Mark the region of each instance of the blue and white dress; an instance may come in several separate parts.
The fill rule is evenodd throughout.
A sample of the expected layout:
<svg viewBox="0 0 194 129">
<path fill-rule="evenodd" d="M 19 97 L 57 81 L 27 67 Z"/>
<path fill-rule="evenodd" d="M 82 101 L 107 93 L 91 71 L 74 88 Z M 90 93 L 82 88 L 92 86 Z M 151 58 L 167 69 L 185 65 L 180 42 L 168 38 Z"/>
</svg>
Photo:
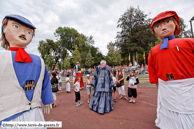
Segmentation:
<svg viewBox="0 0 194 129">
<path fill-rule="evenodd" d="M 89 108 L 101 114 L 107 113 L 113 110 L 114 109 L 113 105 L 112 92 L 112 88 L 114 85 L 113 80 L 109 69 L 106 65 L 103 69 L 101 66 L 98 66 L 96 69 L 95 73 L 91 86 L 94 87 L 94 92 L 91 99 L 89 104 Z"/>
</svg>

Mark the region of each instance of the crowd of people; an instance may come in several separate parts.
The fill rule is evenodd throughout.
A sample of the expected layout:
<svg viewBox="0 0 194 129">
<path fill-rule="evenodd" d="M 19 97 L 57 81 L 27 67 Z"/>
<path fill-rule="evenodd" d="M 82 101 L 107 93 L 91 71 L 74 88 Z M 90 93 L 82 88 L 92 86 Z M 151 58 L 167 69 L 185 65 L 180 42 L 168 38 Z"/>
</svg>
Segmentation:
<svg viewBox="0 0 194 129">
<path fill-rule="evenodd" d="M 130 62 L 129 66 L 123 65 L 125 66 L 122 66 L 108 67 L 112 77 L 114 85 L 111 90 L 112 90 L 113 100 L 115 102 L 117 102 L 117 91 L 116 93 L 117 89 L 119 94 L 118 99 L 124 99 L 128 101 L 130 103 L 134 103 L 135 105 L 135 99 L 137 96 L 137 85 L 139 82 L 138 77 L 135 75 L 139 74 L 138 70 L 145 71 L 146 71 L 147 65 L 144 67 L 142 64 L 142 69 L 139 65 L 133 66 Z M 52 106 L 52 108 L 57 107 L 57 103 L 56 98 L 57 100 L 56 92 L 61 91 L 62 89 L 62 81 L 65 86 L 64 90 L 66 90 L 66 93 L 71 93 L 71 89 L 73 88 L 74 89 L 76 98 L 75 97 L 76 106 L 79 106 L 84 103 L 81 101 L 80 92 L 81 87 L 80 86 L 81 77 L 76 78 L 76 68 L 73 69 L 65 69 L 60 71 L 58 70 L 53 71 L 49 71 L 51 76 L 51 86 L 54 87 L 57 83 L 58 87 L 58 90 L 54 90 L 53 93 L 52 91 L 54 100 Z M 94 75 L 96 71 L 95 66 L 94 68 L 84 69 L 89 71 L 82 71 L 84 70 L 82 67 L 81 72 L 85 78 L 84 82 L 85 82 L 84 88 L 85 87 L 87 91 L 87 102 L 89 105 L 91 98 L 91 96 L 94 92 L 94 87 L 91 86 L 93 78 Z M 128 92 L 126 95 L 125 87 L 126 83 L 128 86 Z M 70 85 L 73 84 L 72 86 Z"/>
</svg>

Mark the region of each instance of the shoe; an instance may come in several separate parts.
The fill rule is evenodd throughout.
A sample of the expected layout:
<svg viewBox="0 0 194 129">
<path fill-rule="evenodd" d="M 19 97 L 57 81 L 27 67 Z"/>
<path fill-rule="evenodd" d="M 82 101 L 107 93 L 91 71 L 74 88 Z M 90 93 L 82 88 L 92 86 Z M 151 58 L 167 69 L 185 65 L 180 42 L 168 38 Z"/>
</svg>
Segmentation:
<svg viewBox="0 0 194 129">
<path fill-rule="evenodd" d="M 119 97 L 119 99 L 122 99 L 122 97 Z"/>
<path fill-rule="evenodd" d="M 115 100 L 114 98 L 114 102 L 117 102 L 116 98 Z"/>
<path fill-rule="evenodd" d="M 135 104 L 135 100 L 133 100 L 133 104 Z"/>
<path fill-rule="evenodd" d="M 123 99 L 128 100 L 127 96 L 126 98 Z"/>
<path fill-rule="evenodd" d="M 55 107 L 53 103 L 52 106 L 53 109 Z"/>
<path fill-rule="evenodd" d="M 91 101 L 87 101 L 88 105 L 90 102 Z"/>
<path fill-rule="evenodd" d="M 133 103 L 133 101 L 131 100 L 127 103 Z"/>
<path fill-rule="evenodd" d="M 80 106 L 80 104 L 78 103 L 76 103 L 76 106 Z"/>
<path fill-rule="evenodd" d="M 84 103 L 81 101 L 77 102 L 81 105 Z"/>
</svg>

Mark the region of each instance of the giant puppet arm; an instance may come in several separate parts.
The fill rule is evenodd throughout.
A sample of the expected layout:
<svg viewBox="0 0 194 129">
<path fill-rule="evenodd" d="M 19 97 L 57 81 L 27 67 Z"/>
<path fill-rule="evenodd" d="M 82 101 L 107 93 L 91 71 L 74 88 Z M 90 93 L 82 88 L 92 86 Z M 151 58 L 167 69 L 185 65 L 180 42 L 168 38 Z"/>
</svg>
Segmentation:
<svg viewBox="0 0 194 129">
<path fill-rule="evenodd" d="M 150 52 L 148 59 L 148 68 L 149 76 L 149 80 L 151 84 L 157 84 L 158 82 L 157 72 L 156 71 L 154 65 L 155 65 L 153 61 L 152 60 L 152 53 Z"/>
</svg>

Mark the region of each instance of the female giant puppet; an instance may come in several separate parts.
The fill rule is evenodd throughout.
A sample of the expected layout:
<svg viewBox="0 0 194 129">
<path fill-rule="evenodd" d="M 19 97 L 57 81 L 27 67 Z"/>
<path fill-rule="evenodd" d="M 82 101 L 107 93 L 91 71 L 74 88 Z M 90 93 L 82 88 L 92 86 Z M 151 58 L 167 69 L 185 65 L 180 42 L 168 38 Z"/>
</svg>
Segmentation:
<svg viewBox="0 0 194 129">
<path fill-rule="evenodd" d="M 194 127 L 194 67 L 194 39 L 188 38 L 175 38 L 174 35 L 178 35 L 180 32 L 180 23 L 178 15 L 173 11 L 167 11 L 159 14 L 154 18 L 150 26 L 151 30 L 159 37 L 164 40 L 163 42 L 155 46 L 151 51 L 149 55 L 148 59 L 149 79 L 152 84 L 158 84 L 158 95 L 157 114 L 157 118 L 155 122 L 157 126 L 163 129 L 193 129 Z"/>
<path fill-rule="evenodd" d="M 49 113 L 50 111 L 50 105 L 53 101 L 49 74 L 42 59 L 40 57 L 30 54 L 26 53 L 24 49 L 31 41 L 35 33 L 35 27 L 30 21 L 23 17 L 18 15 L 8 15 L 3 19 L 2 32 L 2 37 L 1 39 L 2 43 L 2 47 L 11 51 L 6 51 L 0 52 L 0 80 L 1 78 L 0 85 L 0 126 L 3 121 L 44 121 L 44 118 L 41 107 L 41 100 L 42 100 L 44 112 Z"/>
<path fill-rule="evenodd" d="M 97 67 L 95 73 L 91 86 L 94 87 L 94 92 L 91 99 L 89 104 L 89 108 L 101 114 L 107 113 L 114 109 L 113 105 L 112 92 L 112 88 L 114 85 L 111 74 L 110 70 L 108 66 L 106 66 L 106 61 L 102 60 L 101 63 L 101 65 Z"/>
</svg>

